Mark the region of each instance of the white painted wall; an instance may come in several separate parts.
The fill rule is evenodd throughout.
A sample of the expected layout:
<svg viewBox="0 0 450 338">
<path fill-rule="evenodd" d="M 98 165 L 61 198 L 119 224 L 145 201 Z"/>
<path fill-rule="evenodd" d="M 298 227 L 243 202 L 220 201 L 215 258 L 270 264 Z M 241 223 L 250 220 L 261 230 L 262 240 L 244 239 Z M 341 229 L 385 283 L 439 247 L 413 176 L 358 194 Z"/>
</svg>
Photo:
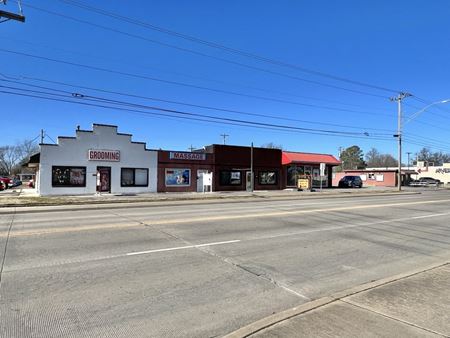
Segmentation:
<svg viewBox="0 0 450 338">
<path fill-rule="evenodd" d="M 111 167 L 111 193 L 140 193 L 157 191 L 157 151 L 145 150 L 145 143 L 132 143 L 131 135 L 117 133 L 117 127 L 93 124 L 93 132 L 76 130 L 76 138 L 68 138 L 58 137 L 58 145 L 41 145 L 39 176 L 37 191 L 38 195 L 59 195 L 96 194 L 96 180 L 97 166 L 104 166 Z M 52 187 L 52 166 L 79 166 L 86 167 L 86 187 Z M 149 168 L 149 187 L 120 187 L 121 173 L 121 168 Z M 88 153 L 89 149 L 108 150 L 120 150 L 120 162 L 98 161 L 88 161 Z"/>
<path fill-rule="evenodd" d="M 422 177 L 430 177 L 435 179 L 439 179 L 442 183 L 446 184 L 450 184 L 450 163 L 444 163 L 443 166 L 424 166 L 419 164 L 419 166 L 413 168 L 417 173 L 418 171 L 418 175 L 411 176 L 415 179 L 419 179 Z"/>
</svg>

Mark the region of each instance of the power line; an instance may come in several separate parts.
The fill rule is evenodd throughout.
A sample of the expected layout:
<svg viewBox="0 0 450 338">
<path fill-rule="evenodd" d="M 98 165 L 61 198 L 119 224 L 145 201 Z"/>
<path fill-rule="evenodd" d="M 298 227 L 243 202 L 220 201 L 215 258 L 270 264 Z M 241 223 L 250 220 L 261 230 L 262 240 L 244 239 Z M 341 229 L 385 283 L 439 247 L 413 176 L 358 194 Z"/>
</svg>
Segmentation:
<svg viewBox="0 0 450 338">
<path fill-rule="evenodd" d="M 312 124 L 323 125 L 353 129 L 362 130 L 387 131 L 393 134 L 393 131 L 385 129 L 371 128 L 344 125 L 338 124 L 319 122 L 310 121 L 291 118 L 287 118 L 278 116 L 263 114 L 227 109 L 208 106 L 193 104 L 177 101 L 160 99 L 158 98 L 143 96 L 107 90 L 83 86 L 75 85 L 57 81 L 51 81 L 28 77 L 21 77 L 25 79 L 31 79 L 66 86 L 91 90 L 106 93 L 149 100 L 175 104 L 210 110 L 226 112 L 237 114 L 268 118 L 273 119 L 282 120 Z M 41 89 L 56 91 L 67 94 L 72 94 L 72 92 L 53 88 L 26 83 L 19 81 L 0 79 L 1 81 L 23 85 Z M 84 96 L 89 97 L 89 95 L 83 94 Z"/>
<path fill-rule="evenodd" d="M 339 81 L 370 88 L 391 93 L 395 92 L 399 92 L 399 90 L 392 89 L 358 81 L 326 73 L 313 70 L 293 64 L 288 63 L 271 58 L 266 57 L 220 44 L 202 39 L 151 24 L 126 16 L 115 13 L 92 6 L 86 4 L 80 1 L 66 0 L 59 0 L 61 2 L 99 14 L 146 28 L 190 41 L 235 54 L 271 64 L 301 71 L 310 74 L 328 78 Z"/>
<path fill-rule="evenodd" d="M 204 116 L 201 118 L 195 116 L 202 116 L 201 114 L 197 114 L 186 112 L 162 108 L 156 107 L 148 108 L 152 110 L 162 111 L 164 113 L 159 113 L 119 107 L 117 106 L 86 102 L 76 101 L 62 98 L 48 97 L 40 95 L 36 95 L 0 90 L 1 93 L 25 97 L 36 98 L 46 100 L 69 103 L 88 106 L 124 111 L 148 115 L 160 116 L 180 119 L 213 123 L 234 125 L 262 129 L 267 129 L 281 131 L 287 131 L 299 133 L 344 137 L 390 141 L 391 138 L 371 136 L 367 136 L 363 134 L 335 131 L 323 131 L 315 129 L 261 123 L 252 121 L 238 120 Z M 50 94 L 54 96 L 59 94 Z M 180 114 L 178 115 L 169 115 L 172 114 Z"/>
<path fill-rule="evenodd" d="M 440 151 L 450 153 L 450 148 L 446 148 L 438 147 L 428 143 L 418 142 L 407 138 L 403 140 L 406 143 L 416 145 L 433 149 L 440 150 Z"/>
<path fill-rule="evenodd" d="M 186 77 L 198 80 L 207 81 L 224 85 L 241 87 L 266 93 L 270 93 L 316 101 L 332 103 L 347 106 L 353 107 L 368 108 L 360 105 L 322 98 L 300 95 L 289 92 L 282 91 L 266 88 L 257 87 L 244 84 L 218 80 L 196 75 L 158 69 L 153 67 L 149 67 L 141 65 L 136 65 L 135 61 L 131 66 L 138 69 L 155 70 L 160 71 L 178 76 Z M 78 51 L 70 50 L 46 45 L 21 39 L 15 39 L 8 37 L 0 36 L 1 39 L 3 39 L 29 45 L 38 46 L 46 49 L 68 53 L 72 55 L 77 55 L 118 63 L 123 63 L 123 60 L 108 58 L 91 54 L 81 53 Z"/>
<path fill-rule="evenodd" d="M 157 110 L 172 113 L 205 118 L 217 120 L 241 123 L 251 123 L 255 125 L 289 129 L 306 131 L 310 131 L 327 133 L 351 135 L 364 135 L 369 136 L 369 133 L 329 130 L 298 127 L 286 125 L 279 125 L 260 122 L 241 120 L 202 114 L 194 113 L 159 107 L 145 105 L 99 97 L 85 95 L 77 93 L 70 93 L 70 96 L 80 99 L 97 102 L 105 102 L 110 104 L 131 106 L 143 109 Z M 35 94 L 40 94 L 49 95 L 67 98 L 67 95 L 62 94 L 58 94 L 15 87 L 5 86 L 0 86 L 2 88 L 34 93 Z M 381 135 L 384 136 L 390 134 L 376 134 L 377 136 Z"/>
<path fill-rule="evenodd" d="M 295 101 L 286 100 L 241 93 L 237 92 L 202 86 L 181 82 L 162 79 L 160 78 L 127 72 L 89 65 L 53 58 L 27 53 L 16 51 L 0 48 L 0 52 L 8 53 L 57 63 L 93 70 L 141 79 L 163 83 L 168 84 L 215 92 L 217 93 L 233 95 L 237 96 L 276 102 L 285 103 L 296 105 L 339 111 L 351 112 L 364 114 L 377 115 L 383 115 L 378 113 L 363 112 L 342 108 L 338 108 L 308 104 Z M 384 114 L 388 117 L 392 115 Z"/>
<path fill-rule="evenodd" d="M 242 67 L 249 69 L 284 77 L 326 87 L 342 90 L 349 92 L 375 97 L 386 99 L 389 97 L 380 95 L 334 85 L 307 79 L 292 75 L 278 72 L 255 66 L 210 55 L 201 52 L 186 48 L 151 39 L 138 35 L 126 32 L 113 28 L 97 24 L 76 18 L 63 14 L 33 6 L 27 3 L 26 6 L 36 10 L 45 12 L 49 14 L 54 15 L 77 22 L 117 33 L 123 35 L 131 37 L 156 44 L 181 51 L 190 53 L 208 58 Z"/>
</svg>

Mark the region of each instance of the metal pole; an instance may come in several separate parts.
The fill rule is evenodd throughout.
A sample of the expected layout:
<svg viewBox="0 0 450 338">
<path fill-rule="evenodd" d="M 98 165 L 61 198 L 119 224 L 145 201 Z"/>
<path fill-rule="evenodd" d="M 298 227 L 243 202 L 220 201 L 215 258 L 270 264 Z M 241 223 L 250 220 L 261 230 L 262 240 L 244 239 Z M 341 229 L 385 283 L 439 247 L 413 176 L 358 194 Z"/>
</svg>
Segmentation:
<svg viewBox="0 0 450 338">
<path fill-rule="evenodd" d="M 250 165 L 251 179 L 251 183 L 250 181 L 251 187 L 251 192 L 255 191 L 254 190 L 254 180 L 253 175 L 254 177 L 253 172 L 253 141 L 251 144 L 251 161 Z"/>
<path fill-rule="evenodd" d="M 397 100 L 398 104 L 398 191 L 401 191 L 401 187 L 402 179 L 401 181 L 402 176 L 401 172 L 402 152 L 402 110 L 401 103 L 403 96 L 404 95 L 400 94 Z"/>
<path fill-rule="evenodd" d="M 408 162 L 408 166 L 407 164 L 408 167 L 408 171 L 410 168 L 410 158 L 411 152 L 407 152 L 408 160 L 407 158 Z"/>
<path fill-rule="evenodd" d="M 41 129 L 40 136 L 40 144 L 43 144 L 44 142 L 44 131 L 45 130 Z"/>
</svg>

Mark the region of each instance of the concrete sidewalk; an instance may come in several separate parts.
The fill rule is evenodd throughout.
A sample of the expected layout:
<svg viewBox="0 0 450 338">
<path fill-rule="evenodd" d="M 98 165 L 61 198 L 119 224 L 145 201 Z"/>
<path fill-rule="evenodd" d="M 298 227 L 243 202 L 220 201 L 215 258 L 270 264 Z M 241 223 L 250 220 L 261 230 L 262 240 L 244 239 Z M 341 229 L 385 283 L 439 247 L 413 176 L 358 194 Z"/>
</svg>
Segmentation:
<svg viewBox="0 0 450 338">
<path fill-rule="evenodd" d="M 409 337 L 450 337 L 450 263 L 407 276 L 398 276 L 389 281 L 374 282 L 374 286 L 362 286 L 360 291 L 351 290 L 333 297 L 326 297 L 300 306 L 269 317 L 249 325 L 226 336 L 227 338 L 248 337 L 266 338 L 271 337 Z"/>
</svg>

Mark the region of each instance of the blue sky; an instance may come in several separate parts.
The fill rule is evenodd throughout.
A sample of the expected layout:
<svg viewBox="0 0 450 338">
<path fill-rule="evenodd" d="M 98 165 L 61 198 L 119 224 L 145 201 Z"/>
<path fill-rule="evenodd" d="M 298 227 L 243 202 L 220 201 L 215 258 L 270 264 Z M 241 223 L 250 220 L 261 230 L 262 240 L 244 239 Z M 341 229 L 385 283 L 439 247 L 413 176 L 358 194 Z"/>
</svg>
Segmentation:
<svg viewBox="0 0 450 338">
<path fill-rule="evenodd" d="M 191 144 L 196 147 L 222 142 L 221 133 L 230 134 L 226 143 L 243 145 L 273 142 L 290 150 L 338 154 L 338 148 L 357 144 L 367 151 L 372 147 L 395 155 L 397 150 L 393 135 L 397 122 L 397 106 L 387 99 L 399 90 L 411 92 L 415 96 L 405 100 L 404 115 L 409 116 L 429 103 L 450 98 L 450 25 L 448 19 L 450 4 L 447 0 L 421 1 L 223 1 L 104 1 L 86 2 L 99 8 L 137 19 L 146 23 L 308 69 L 394 90 L 390 92 L 362 86 L 263 62 L 120 21 L 72 6 L 62 1 L 28 0 L 23 2 L 26 24 L 11 21 L 0 24 L 0 49 L 46 57 L 137 75 L 129 76 L 67 65 L 0 51 L 1 73 L 18 79 L 22 84 L 0 81 L 0 85 L 24 88 L 25 83 L 134 103 L 220 117 L 307 128 L 370 134 L 341 137 L 271 130 L 158 117 L 116 110 L 51 101 L 0 93 L 2 121 L 7 121 L 0 134 L 0 144 L 10 144 L 26 138 L 34 138 L 42 127 L 54 139 L 60 135 L 72 136 L 77 125 L 90 130 L 92 123 L 116 124 L 120 131 L 133 134 L 136 141 L 146 141 L 150 148 L 186 150 Z M 450 104 L 434 106 L 406 125 L 404 152 L 415 152 L 424 146 L 450 153 L 449 133 Z M 142 96 L 278 117 L 271 118 L 202 109 L 197 107 L 120 96 L 37 81 L 29 78 L 55 81 Z M 46 13 L 42 9 L 58 13 L 142 37 L 135 38 Z M 245 67 L 184 51 L 180 48 L 247 65 Z M 203 89 L 151 80 L 149 78 L 207 88 Z M 16 10 L 14 1 L 1 9 Z M 160 43 L 174 45 L 179 49 L 165 47 Z M 359 91 L 372 95 L 363 95 L 353 91 Z"/>
</svg>

